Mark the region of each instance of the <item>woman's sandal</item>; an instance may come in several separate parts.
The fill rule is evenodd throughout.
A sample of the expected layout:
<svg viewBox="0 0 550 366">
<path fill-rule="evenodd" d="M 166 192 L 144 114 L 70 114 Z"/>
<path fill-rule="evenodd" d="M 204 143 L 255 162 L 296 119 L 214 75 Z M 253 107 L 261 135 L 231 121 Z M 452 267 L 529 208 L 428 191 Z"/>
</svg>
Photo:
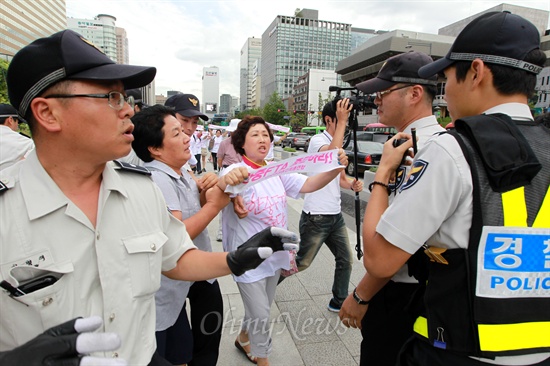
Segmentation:
<svg viewBox="0 0 550 366">
<path fill-rule="evenodd" d="M 235 344 L 236 348 L 242 352 L 248 359 L 251 362 L 255 364 L 257 364 L 257 358 L 256 356 L 252 356 L 251 353 L 247 353 L 244 347 L 250 345 L 250 341 L 245 342 L 241 342 L 240 339 L 240 335 L 238 335 L 236 341 L 235 339 Z"/>
</svg>

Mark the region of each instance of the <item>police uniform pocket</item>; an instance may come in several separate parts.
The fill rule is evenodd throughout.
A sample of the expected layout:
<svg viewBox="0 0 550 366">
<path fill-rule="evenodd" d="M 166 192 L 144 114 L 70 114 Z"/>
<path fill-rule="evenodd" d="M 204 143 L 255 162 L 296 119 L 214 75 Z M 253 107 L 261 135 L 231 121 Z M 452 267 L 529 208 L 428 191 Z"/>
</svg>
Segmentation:
<svg viewBox="0 0 550 366">
<path fill-rule="evenodd" d="M 133 297 L 149 296 L 154 294 L 160 288 L 160 282 L 162 259 L 162 248 L 169 238 L 162 232 L 155 232 L 121 239 L 124 245 L 128 254 L 127 261 L 129 272 L 131 279 Z"/>
<path fill-rule="evenodd" d="M 22 267 L 15 267 L 10 272 L 10 277 L 19 281 L 19 289 L 24 289 L 26 294 L 10 299 L 13 301 L 18 301 L 28 306 L 24 308 L 19 307 L 20 314 L 14 314 L 14 319 L 18 318 L 22 318 L 34 327 L 37 324 L 42 324 L 43 330 L 59 324 L 63 319 L 59 316 L 69 313 L 73 311 L 75 307 L 75 289 L 73 272 L 75 268 L 71 262 L 66 262 L 62 263 L 56 263 L 55 266 L 46 268 Z M 3 316 L 10 316 L 7 307 L 6 312 Z M 33 282 L 37 286 L 30 286 Z M 45 280 L 52 277 L 51 281 Z"/>
</svg>

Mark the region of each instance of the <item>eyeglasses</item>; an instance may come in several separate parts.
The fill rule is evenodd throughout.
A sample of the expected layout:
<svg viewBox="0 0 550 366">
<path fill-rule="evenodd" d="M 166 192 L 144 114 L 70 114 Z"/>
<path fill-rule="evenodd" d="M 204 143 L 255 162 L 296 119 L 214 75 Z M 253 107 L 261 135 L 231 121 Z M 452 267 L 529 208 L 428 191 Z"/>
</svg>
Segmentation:
<svg viewBox="0 0 550 366">
<path fill-rule="evenodd" d="M 386 95 L 394 91 L 410 87 L 414 86 L 412 85 L 405 85 L 400 87 L 392 89 L 388 89 L 384 91 L 376 92 L 376 98 L 381 99 Z"/>
<path fill-rule="evenodd" d="M 75 98 L 79 97 L 96 98 L 101 98 L 108 99 L 108 103 L 110 107 L 116 110 L 120 110 L 124 107 L 124 103 L 127 102 L 133 109 L 135 104 L 133 96 L 124 96 L 121 92 L 112 91 L 106 94 L 54 94 L 43 97 L 46 98 Z"/>
</svg>

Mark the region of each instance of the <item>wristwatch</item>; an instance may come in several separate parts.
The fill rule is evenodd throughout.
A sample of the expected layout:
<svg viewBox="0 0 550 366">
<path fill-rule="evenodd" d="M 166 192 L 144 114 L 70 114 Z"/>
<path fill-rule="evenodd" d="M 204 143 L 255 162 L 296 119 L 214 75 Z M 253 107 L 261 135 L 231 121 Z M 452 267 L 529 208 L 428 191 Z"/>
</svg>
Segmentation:
<svg viewBox="0 0 550 366">
<path fill-rule="evenodd" d="M 366 301 L 360 298 L 357 293 L 355 288 L 353 292 L 353 297 L 356 302 L 360 305 L 367 305 L 369 304 L 371 300 Z"/>
</svg>

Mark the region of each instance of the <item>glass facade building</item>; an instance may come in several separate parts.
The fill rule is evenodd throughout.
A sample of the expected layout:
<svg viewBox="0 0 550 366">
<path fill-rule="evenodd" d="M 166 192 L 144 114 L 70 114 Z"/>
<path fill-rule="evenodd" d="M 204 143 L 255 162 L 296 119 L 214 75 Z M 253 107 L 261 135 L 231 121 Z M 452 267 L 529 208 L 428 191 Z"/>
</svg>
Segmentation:
<svg viewBox="0 0 550 366">
<path fill-rule="evenodd" d="M 67 25 L 66 10 L 65 0 L 0 0 L 0 58 L 4 59 L 9 61 L 14 54 L 22 48 L 37 39 L 49 36 L 59 31 L 66 29 Z"/>
<path fill-rule="evenodd" d="M 263 106 L 274 92 L 278 93 L 281 99 L 286 100 L 292 96 L 294 87 L 298 81 L 299 77 L 304 75 L 310 69 L 335 70 L 338 62 L 351 54 L 351 24 L 341 23 L 301 17 L 284 16 L 278 15 L 262 36 L 262 75 L 261 93 Z"/>
<path fill-rule="evenodd" d="M 72 30 L 78 33 L 98 47 L 110 58 L 114 61 L 118 63 L 117 48 L 116 18 L 114 16 L 103 14 L 99 14 L 93 19 L 87 19 L 67 18 L 67 27 Z"/>
<path fill-rule="evenodd" d="M 252 38 L 248 38 L 241 50 L 240 57 L 240 97 L 241 103 L 240 110 L 242 111 L 253 108 L 252 97 L 252 90 L 254 79 L 254 66 L 257 60 L 261 59 L 261 40 L 253 37 Z"/>
</svg>

